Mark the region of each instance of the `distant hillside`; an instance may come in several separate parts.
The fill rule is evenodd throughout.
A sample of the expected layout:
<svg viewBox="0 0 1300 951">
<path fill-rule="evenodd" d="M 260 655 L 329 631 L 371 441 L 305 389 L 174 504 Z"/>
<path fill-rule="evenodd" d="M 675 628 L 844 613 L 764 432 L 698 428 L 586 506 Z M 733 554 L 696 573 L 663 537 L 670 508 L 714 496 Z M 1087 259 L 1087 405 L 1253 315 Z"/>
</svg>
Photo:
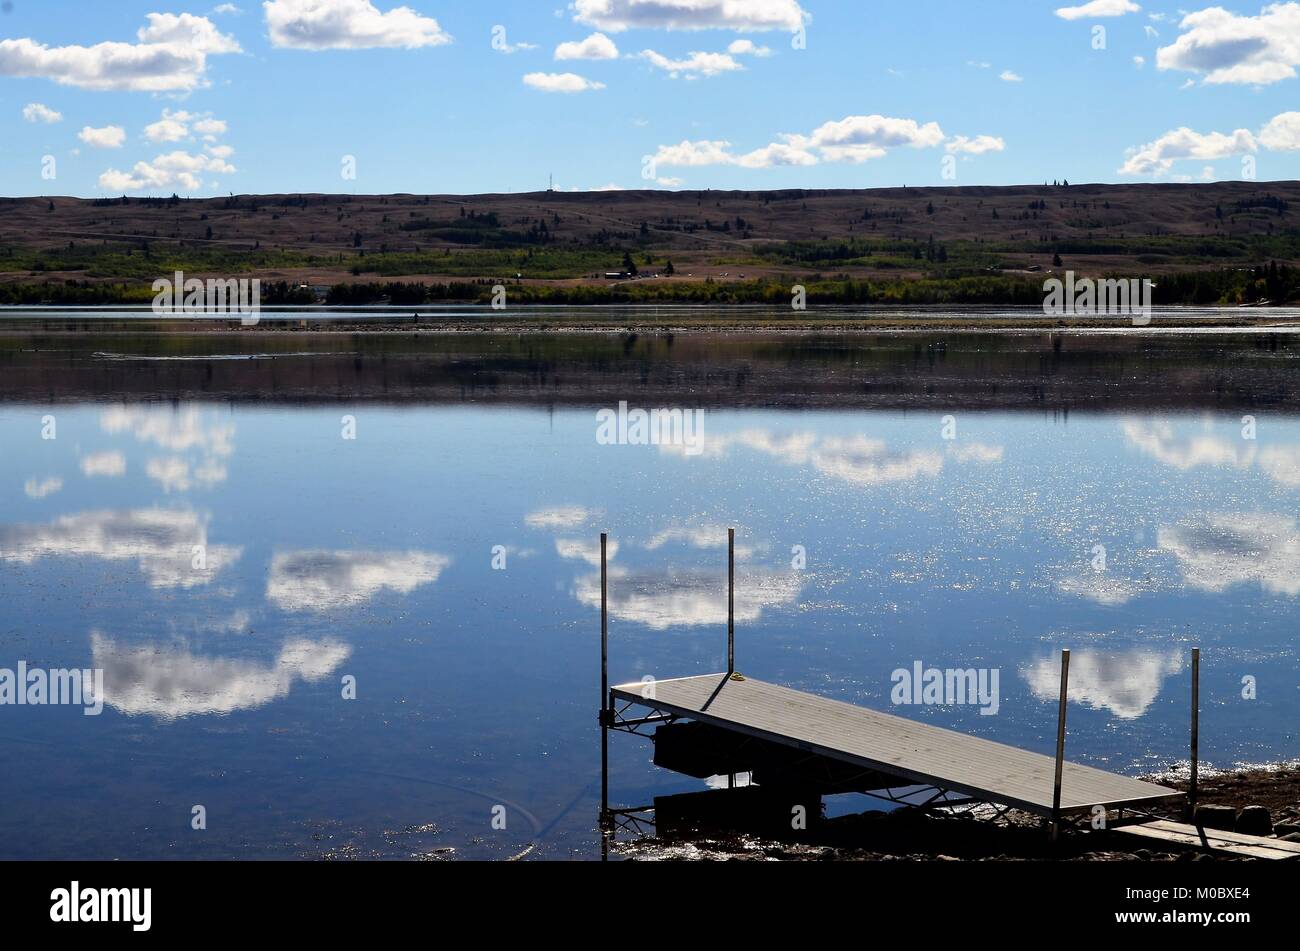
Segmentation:
<svg viewBox="0 0 1300 951">
<path fill-rule="evenodd" d="M 1242 270 L 1279 263 L 1293 269 L 1300 261 L 1300 181 L 1258 183 L 1018 186 L 812 191 L 630 191 L 449 196 L 272 195 L 193 200 L 32 198 L 0 199 L 0 285 L 115 284 L 130 289 L 178 266 L 194 274 L 246 275 L 319 289 L 340 285 L 439 284 L 450 298 L 474 297 L 483 283 L 506 282 L 572 295 L 583 287 L 635 299 L 639 287 L 616 292 L 606 273 L 627 271 L 670 285 L 787 283 L 791 280 L 892 283 L 1013 277 L 1066 268 L 1085 274 L 1163 275 Z"/>
</svg>

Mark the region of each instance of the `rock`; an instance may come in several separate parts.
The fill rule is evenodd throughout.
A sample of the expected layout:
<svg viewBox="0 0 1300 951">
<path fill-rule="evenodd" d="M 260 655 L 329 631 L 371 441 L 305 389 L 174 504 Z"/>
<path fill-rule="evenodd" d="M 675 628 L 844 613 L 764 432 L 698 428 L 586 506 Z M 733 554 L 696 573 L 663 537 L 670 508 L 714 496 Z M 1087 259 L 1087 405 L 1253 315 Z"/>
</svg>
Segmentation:
<svg viewBox="0 0 1300 951">
<path fill-rule="evenodd" d="M 1249 805 L 1243 808 L 1236 821 L 1235 829 L 1238 833 L 1261 836 L 1268 836 L 1272 834 L 1273 830 L 1271 818 L 1269 811 L 1266 807 L 1258 805 Z"/>
<path fill-rule="evenodd" d="M 1276 823 L 1273 828 L 1275 833 L 1280 836 L 1296 833 L 1300 833 L 1300 822 L 1289 820 Z"/>
<path fill-rule="evenodd" d="M 1199 827 L 1229 831 L 1233 831 L 1236 824 L 1237 815 L 1236 810 L 1232 806 L 1207 804 L 1198 806 L 1195 813 L 1194 824 Z"/>
</svg>

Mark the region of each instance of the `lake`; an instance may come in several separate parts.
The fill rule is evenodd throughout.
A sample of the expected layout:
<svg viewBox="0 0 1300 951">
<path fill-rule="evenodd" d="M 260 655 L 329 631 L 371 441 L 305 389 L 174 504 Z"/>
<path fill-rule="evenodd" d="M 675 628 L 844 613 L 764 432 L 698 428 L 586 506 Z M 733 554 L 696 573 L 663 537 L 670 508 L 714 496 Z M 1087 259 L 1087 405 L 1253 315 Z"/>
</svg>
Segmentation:
<svg viewBox="0 0 1300 951">
<path fill-rule="evenodd" d="M 599 857 L 599 532 L 610 532 L 610 666 L 614 682 L 715 672 L 726 667 L 726 528 L 737 528 L 736 665 L 745 674 L 1050 754 L 1054 747 L 1060 648 L 1072 648 L 1068 758 L 1135 776 L 1173 767 L 1187 758 L 1191 647 L 1201 646 L 1201 758 L 1217 767 L 1294 757 L 1300 747 L 1300 665 L 1295 636 L 1300 581 L 1300 354 L 1287 337 L 879 336 L 435 336 L 292 334 L 162 336 L 29 333 L 0 336 L 0 669 L 103 669 L 103 713 L 88 717 L 78 705 L 0 705 L 0 858 L 472 858 Z M 892 672 L 916 664 L 1000 672 L 996 715 L 973 705 L 894 706 Z M 619 403 L 701 411 L 693 444 L 603 444 L 596 413 Z M 653 767 L 649 742 L 611 737 L 610 799 L 627 806 L 706 785 Z"/>
</svg>

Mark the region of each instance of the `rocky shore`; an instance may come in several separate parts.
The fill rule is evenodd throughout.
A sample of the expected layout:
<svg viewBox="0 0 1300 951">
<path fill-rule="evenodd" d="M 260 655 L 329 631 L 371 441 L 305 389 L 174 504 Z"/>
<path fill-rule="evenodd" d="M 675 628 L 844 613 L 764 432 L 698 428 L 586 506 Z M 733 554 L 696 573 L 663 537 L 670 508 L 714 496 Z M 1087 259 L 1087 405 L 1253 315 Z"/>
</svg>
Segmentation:
<svg viewBox="0 0 1300 951">
<path fill-rule="evenodd" d="M 891 812 L 870 812 L 827 820 L 816 832 L 790 841 L 773 841 L 717 831 L 689 837 L 618 844 L 616 851 L 622 859 L 641 861 L 1021 861 L 1044 860 L 1125 862 L 1250 861 L 1213 853 L 1152 843 L 1144 847 L 1136 840 L 1113 832 L 1076 829 L 1065 830 L 1056 844 L 1050 842 L 1040 817 L 1011 811 L 995 822 L 989 814 L 927 813 L 904 809 Z M 1276 766 L 1202 773 L 1199 784 L 1198 817 L 1207 827 L 1300 841 L 1300 761 Z M 1145 778 L 1185 791 L 1186 777 L 1168 775 Z"/>
</svg>

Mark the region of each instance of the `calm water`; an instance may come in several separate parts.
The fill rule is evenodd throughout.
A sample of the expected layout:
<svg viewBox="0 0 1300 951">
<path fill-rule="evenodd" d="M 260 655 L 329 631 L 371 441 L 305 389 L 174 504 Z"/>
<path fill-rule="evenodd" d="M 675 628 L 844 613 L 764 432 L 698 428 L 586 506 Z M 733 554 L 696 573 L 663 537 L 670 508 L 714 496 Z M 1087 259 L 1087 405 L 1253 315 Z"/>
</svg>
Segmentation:
<svg viewBox="0 0 1300 951">
<path fill-rule="evenodd" d="M 1072 647 L 1069 758 L 1133 774 L 1170 767 L 1186 756 L 1190 647 L 1202 646 L 1202 757 L 1216 765 L 1275 760 L 1300 753 L 1300 663 L 1295 644 L 1300 575 L 1300 418 L 1260 412 L 1256 440 L 1242 439 L 1241 413 L 1157 411 L 1110 413 L 709 409 L 699 454 L 672 447 L 598 445 L 594 410 L 582 407 L 94 401 L 53 403 L 0 403 L 0 668 L 102 667 L 107 707 L 95 718 L 74 707 L 0 706 L 0 857 L 483 856 L 598 856 L 598 532 L 611 532 L 611 677 L 616 681 L 711 672 L 725 666 L 725 527 L 738 527 L 737 668 L 748 674 L 1041 751 L 1053 749 L 1059 648 Z M 1000 711 L 993 717 L 970 707 L 890 707 L 891 671 L 913 665 L 1000 669 Z M 612 736 L 611 799 L 628 806 L 703 784 L 653 768 L 648 741 Z M 194 805 L 206 807 L 207 830 L 190 829 Z M 1258 699 L 1241 699 L 1244 676 L 1257 678 Z M 506 830 L 492 829 L 493 807 L 505 805 Z M 944 413 L 955 415 L 956 439 L 943 439 Z M 806 550 L 806 568 L 791 567 L 795 545 Z M 343 439 L 344 416 L 354 416 L 356 439 Z M 493 569 L 494 546 L 504 546 L 505 570 Z M 356 700 L 342 698 L 347 677 L 355 678 Z M 40 438 L 51 415 L 57 439 Z"/>
</svg>

